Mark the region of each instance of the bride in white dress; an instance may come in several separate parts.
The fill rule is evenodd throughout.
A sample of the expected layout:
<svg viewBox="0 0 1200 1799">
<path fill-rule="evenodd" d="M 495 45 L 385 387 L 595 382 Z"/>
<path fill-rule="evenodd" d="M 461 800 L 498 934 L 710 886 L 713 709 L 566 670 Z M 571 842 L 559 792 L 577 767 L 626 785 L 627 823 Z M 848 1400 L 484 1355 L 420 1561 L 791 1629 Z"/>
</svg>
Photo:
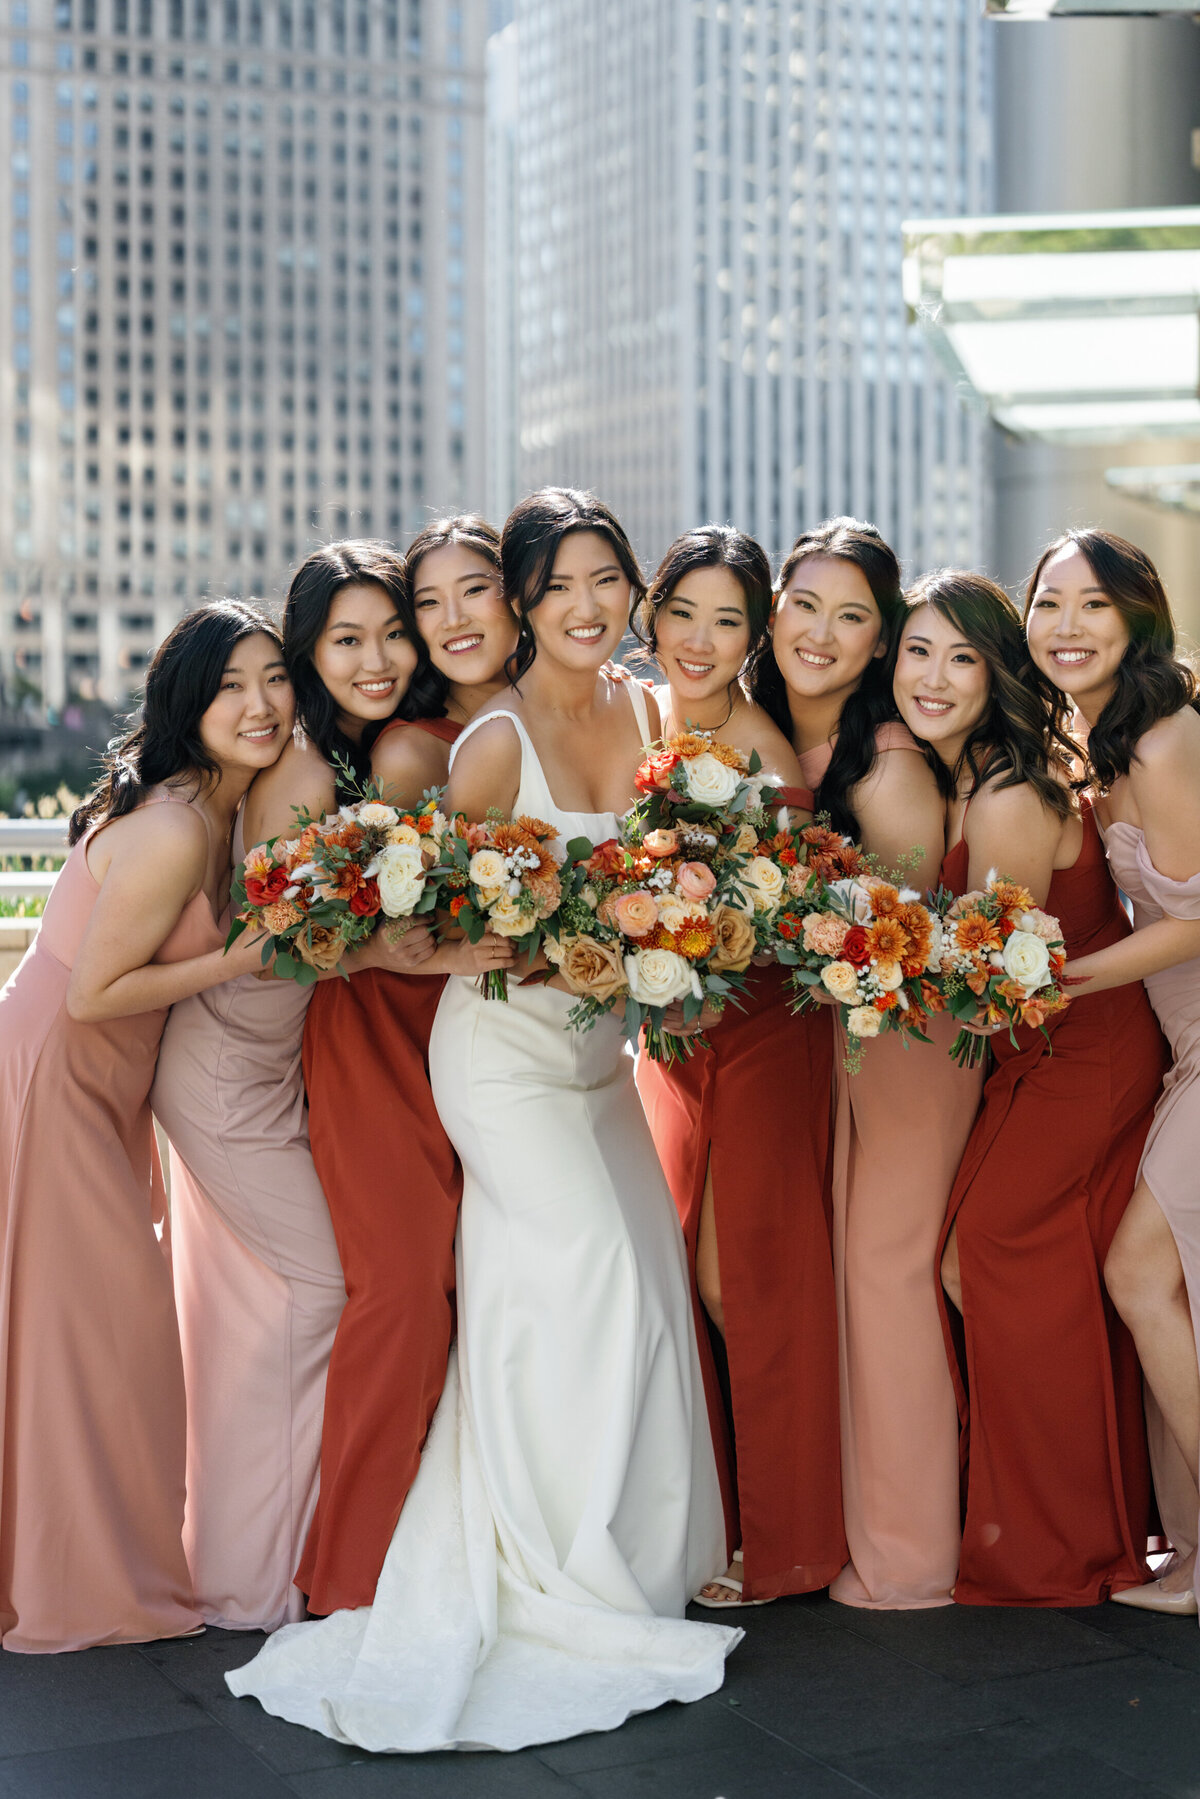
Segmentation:
<svg viewBox="0 0 1200 1799">
<path fill-rule="evenodd" d="M 725 1531 L 695 1342 L 681 1230 L 643 1117 L 618 1021 L 606 1017 L 585 1035 L 564 1028 L 572 997 L 552 985 L 520 985 L 510 976 L 508 1004 L 482 1000 L 469 976 L 449 980 L 434 1026 L 429 1063 L 438 1112 L 464 1166 L 458 1252 L 458 1341 L 444 1393 L 370 1607 L 279 1630 L 250 1665 L 226 1676 L 234 1693 L 256 1696 L 268 1711 L 370 1750 L 513 1749 L 619 1725 L 632 1713 L 714 1692 L 741 1631 L 683 1619 L 686 1602 L 727 1563 Z M 520 503 L 504 529 L 504 575 L 521 617 L 518 684 L 475 719 L 455 745 L 448 804 L 478 819 L 491 807 L 553 822 L 563 847 L 573 836 L 607 839 L 630 801 L 641 747 L 659 731 L 642 687 L 601 672 L 624 630 L 639 578 L 631 548 L 613 516 L 590 496 L 549 488 Z"/>
</svg>

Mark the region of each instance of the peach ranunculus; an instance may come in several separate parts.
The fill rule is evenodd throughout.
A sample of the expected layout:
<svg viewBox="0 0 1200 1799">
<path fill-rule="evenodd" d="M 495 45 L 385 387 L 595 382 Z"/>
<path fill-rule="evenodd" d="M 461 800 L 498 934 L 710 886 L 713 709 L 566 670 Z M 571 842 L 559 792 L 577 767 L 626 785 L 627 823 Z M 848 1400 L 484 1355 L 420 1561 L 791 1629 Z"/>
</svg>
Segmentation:
<svg viewBox="0 0 1200 1799">
<path fill-rule="evenodd" d="M 606 1004 L 628 986 L 621 957 L 615 949 L 587 935 L 580 935 L 564 944 L 556 958 L 560 972 L 573 993 Z"/>
<path fill-rule="evenodd" d="M 658 912 L 655 896 L 647 889 L 636 889 L 631 892 L 620 894 L 614 900 L 613 907 L 618 927 L 625 936 L 639 938 L 648 935 L 655 927 L 658 921 Z"/>
<path fill-rule="evenodd" d="M 657 859 L 673 856 L 678 852 L 679 846 L 678 833 L 672 829 L 656 829 L 646 834 L 642 841 L 642 847 L 647 854 Z"/>
<path fill-rule="evenodd" d="M 745 914 L 728 906 L 721 905 L 711 919 L 716 941 L 708 966 L 712 972 L 742 972 L 748 967 L 756 949 L 756 937 L 754 927 Z"/>
<path fill-rule="evenodd" d="M 325 971 L 335 967 L 340 960 L 344 949 L 344 940 L 340 932 L 332 927 L 312 924 L 298 935 L 293 946 L 295 951 L 303 961 L 320 971 Z"/>
<path fill-rule="evenodd" d="M 847 922 L 830 913 L 812 913 L 805 916 L 803 930 L 803 945 L 806 950 L 824 956 L 838 956 L 849 928 Z"/>
<path fill-rule="evenodd" d="M 860 995 L 856 971 L 850 963 L 843 961 L 835 961 L 827 966 L 822 972 L 821 977 L 822 983 L 835 999 L 844 1004 L 850 1005 L 858 1002 Z"/>
<path fill-rule="evenodd" d="M 716 884 L 716 876 L 707 864 L 696 861 L 688 861 L 681 864 L 676 877 L 676 883 L 680 892 L 688 899 L 705 901 L 713 891 Z"/>
</svg>

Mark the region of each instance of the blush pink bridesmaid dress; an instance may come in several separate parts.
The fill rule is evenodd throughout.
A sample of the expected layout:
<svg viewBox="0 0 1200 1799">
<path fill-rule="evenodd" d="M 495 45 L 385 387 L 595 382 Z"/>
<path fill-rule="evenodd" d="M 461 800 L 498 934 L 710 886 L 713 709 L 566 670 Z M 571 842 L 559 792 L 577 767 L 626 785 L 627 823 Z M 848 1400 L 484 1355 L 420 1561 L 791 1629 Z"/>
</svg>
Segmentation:
<svg viewBox="0 0 1200 1799">
<path fill-rule="evenodd" d="M 168 1256 L 165 1200 L 148 1099 L 166 1010 L 89 1024 L 71 1020 L 64 1004 L 71 971 L 99 890 L 86 861 L 92 833 L 73 849 L 55 885 L 36 939 L 0 996 L 0 1444 L 0 1636 L 9 1651 L 46 1652 L 180 1636 L 199 1626 L 183 1546 L 185 1428 L 183 1379 Z M 154 960 L 168 963 L 208 952 L 220 941 L 207 898 L 202 893 L 190 902 Z"/>
<path fill-rule="evenodd" d="M 850 1076 L 836 1053 L 833 1175 L 833 1254 L 839 1326 L 842 1478 L 845 1527 L 850 1559 L 829 1589 L 834 1600 L 866 1609 L 922 1609 L 950 1604 L 959 1555 L 959 1432 L 956 1399 L 943 1341 L 938 1298 L 937 1244 L 953 1182 L 980 1101 L 983 1070 L 961 1070 L 948 1054 L 958 1024 L 943 1016 L 931 1021 L 932 1048 L 887 1036 L 865 1045 L 860 1071 Z M 879 727 L 876 753 L 920 753 L 906 728 L 898 720 Z M 800 759 L 806 783 L 818 787 L 832 757 L 832 743 L 807 751 Z"/>
<path fill-rule="evenodd" d="M 292 1581 L 315 1506 L 326 1372 L 346 1294 L 328 1208 L 310 1153 L 300 1047 L 311 988 L 246 974 L 174 1005 L 164 1034 L 151 1104 L 170 1141 L 174 1276 L 187 1396 L 187 1499 L 184 1540 L 198 1607 L 206 1622 L 228 1629 L 270 1629 L 304 1616 L 303 1600 Z M 232 845 L 235 862 L 244 857 L 239 816 Z"/>
<path fill-rule="evenodd" d="M 1141 1159 L 1138 1179 L 1145 1180 L 1166 1217 L 1181 1258 L 1196 1339 L 1200 1344 L 1200 1190 L 1196 1177 L 1197 1152 L 1200 1147 L 1200 957 L 1145 978 L 1144 985 L 1172 1054 Z M 1142 830 L 1122 820 L 1101 829 L 1111 873 L 1132 904 L 1136 929 L 1167 916 L 1184 919 L 1200 918 L 1200 873 L 1180 882 L 1161 874 L 1151 862 Z M 1150 1392 L 1145 1393 L 1152 1473 L 1163 1526 L 1176 1549 L 1187 1556 L 1200 1541 L 1200 1470 L 1189 1466 L 1166 1427 Z"/>
</svg>

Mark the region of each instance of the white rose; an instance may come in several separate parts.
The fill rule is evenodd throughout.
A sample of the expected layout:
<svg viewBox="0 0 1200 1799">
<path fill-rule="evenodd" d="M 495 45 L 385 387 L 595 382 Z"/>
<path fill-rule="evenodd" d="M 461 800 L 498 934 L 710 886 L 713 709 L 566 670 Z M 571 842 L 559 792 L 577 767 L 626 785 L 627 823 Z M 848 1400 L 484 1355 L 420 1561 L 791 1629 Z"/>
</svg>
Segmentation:
<svg viewBox="0 0 1200 1799">
<path fill-rule="evenodd" d="M 391 807 L 379 802 L 369 802 L 360 806 L 357 816 L 357 822 L 366 829 L 390 828 L 396 825 L 399 814 Z"/>
<path fill-rule="evenodd" d="M 715 809 L 727 805 L 736 794 L 741 778 L 736 770 L 727 766 L 708 752 L 686 760 L 681 764 L 685 775 L 688 797 L 697 802 Z"/>
<path fill-rule="evenodd" d="M 785 875 L 781 868 L 767 857 L 754 856 L 738 877 L 740 884 L 749 891 L 756 910 L 771 913 L 778 909 L 785 887 Z"/>
<path fill-rule="evenodd" d="M 419 847 L 408 844 L 389 844 L 380 852 L 377 878 L 383 912 L 390 917 L 410 916 L 425 889 L 425 875 Z"/>
<path fill-rule="evenodd" d="M 669 932 L 678 933 L 689 920 L 705 917 L 705 908 L 674 892 L 666 892 L 656 897 L 656 909 L 659 922 Z"/>
<path fill-rule="evenodd" d="M 639 1003 L 658 1007 L 665 1006 L 692 993 L 701 996 L 700 983 L 691 966 L 682 956 L 666 949 L 649 949 L 624 957 L 624 968 L 631 995 Z"/>
<path fill-rule="evenodd" d="M 1028 994 L 1049 983 L 1051 978 L 1049 952 L 1042 938 L 1028 931 L 1014 930 L 1004 945 L 1002 961 L 1004 969 L 1009 978 L 1021 985 Z"/>
<path fill-rule="evenodd" d="M 896 991 L 902 985 L 903 973 L 900 963 L 895 960 L 876 964 L 873 969 L 874 978 L 877 985 L 884 992 Z"/>
<path fill-rule="evenodd" d="M 501 888 L 507 883 L 508 873 L 504 858 L 498 850 L 483 848 L 473 854 L 468 865 L 468 877 L 477 886 L 488 889 Z"/>
<path fill-rule="evenodd" d="M 534 928 L 536 920 L 532 913 L 522 911 L 516 899 L 507 893 L 502 893 L 488 911 L 488 924 L 490 929 L 503 936 L 521 937 Z"/>
<path fill-rule="evenodd" d="M 862 925 L 869 923 L 873 917 L 873 910 L 869 893 L 859 882 L 853 879 L 845 878 L 829 883 L 829 891 L 837 895 L 846 913 L 850 915 L 855 923 Z"/>
<path fill-rule="evenodd" d="M 846 1005 L 857 1004 L 861 997 L 856 972 L 852 964 L 839 960 L 827 965 L 821 972 L 821 982 L 835 999 Z"/>
<path fill-rule="evenodd" d="M 882 1016 L 873 1006 L 861 1006 L 853 1009 L 846 1015 L 845 1024 L 847 1032 L 851 1037 L 862 1038 L 877 1037 L 880 1033 L 882 1022 Z"/>
<path fill-rule="evenodd" d="M 414 826 L 406 824 L 396 824 L 389 830 L 388 839 L 389 844 L 400 846 L 418 846 L 421 840 L 420 834 Z"/>
</svg>

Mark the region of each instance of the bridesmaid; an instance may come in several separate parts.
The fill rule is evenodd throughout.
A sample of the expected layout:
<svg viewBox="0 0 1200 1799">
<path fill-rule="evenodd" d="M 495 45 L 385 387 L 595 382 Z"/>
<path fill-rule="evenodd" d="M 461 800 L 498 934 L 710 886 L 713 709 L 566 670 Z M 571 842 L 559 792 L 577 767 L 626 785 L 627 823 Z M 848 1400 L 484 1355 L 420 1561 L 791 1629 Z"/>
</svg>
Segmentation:
<svg viewBox="0 0 1200 1799">
<path fill-rule="evenodd" d="M 309 1147 L 300 1044 L 311 988 L 248 974 L 174 1006 L 163 1040 L 152 1104 L 171 1142 L 174 1273 L 188 1404 L 188 1477 L 184 1539 L 198 1607 L 207 1622 L 227 1628 L 272 1630 L 304 1613 L 292 1579 L 315 1505 L 326 1368 L 346 1294 L 328 1210 Z M 325 652 L 350 666 L 363 719 L 346 722 L 347 753 L 353 754 L 355 731 L 389 716 L 418 659 L 395 614 L 401 562 L 381 544 L 330 545 L 305 561 L 294 577 L 286 616 L 293 618 L 300 597 L 332 577 L 364 602 L 353 640 L 349 623 Z M 247 847 L 294 831 L 296 806 L 320 815 L 336 806 L 334 771 L 313 742 L 288 743 L 278 761 L 252 786 L 234 830 L 233 859 L 240 862 Z M 434 948 L 423 929 L 395 948 L 379 932 L 343 963 L 347 970 L 414 966 Z M 326 971 L 328 985 L 345 986 L 336 971 Z"/>
<path fill-rule="evenodd" d="M 712 1045 L 669 1067 L 640 1057 L 638 1084 L 665 1174 L 680 1212 L 694 1287 L 725 1350 L 736 1454 L 736 1494 L 729 1493 L 733 1469 L 721 1466 L 736 1553 L 727 1575 L 702 1589 L 698 1602 L 715 1608 L 827 1587 L 846 1561 L 838 1456 L 837 1339 L 827 1178 L 831 1132 L 832 1030 L 828 1011 L 793 1018 L 787 972 L 774 965 L 750 971 L 745 1011 L 731 1005 L 718 1023 L 701 1018 Z M 639 612 L 638 628 L 668 680 L 658 694 L 665 736 L 688 729 L 714 731 L 788 783 L 792 805 L 812 808 L 791 743 L 739 685 L 743 665 L 768 634 L 772 596 L 769 564 L 759 544 L 731 527 L 708 525 L 681 536 L 666 553 Z M 719 1465 L 728 1461 L 728 1429 L 705 1318 L 697 1311 L 697 1330 Z M 754 1156 L 746 1155 L 745 1120 L 756 1118 Z M 786 1172 L 786 1178 L 761 1179 L 763 1167 Z"/>
<path fill-rule="evenodd" d="M 1200 1376 L 1196 1349 L 1200 1304 L 1200 1228 L 1195 1175 L 1200 1128 L 1200 728 L 1196 678 L 1178 656 L 1174 624 L 1161 580 L 1145 552 L 1108 532 L 1069 531 L 1045 552 L 1030 583 L 1025 617 L 1030 652 L 1039 669 L 1073 704 L 1111 871 L 1133 906 L 1135 932 L 1110 947 L 1072 958 L 1067 970 L 1082 995 L 1142 979 L 1175 1058 L 1155 1112 L 1131 1201 L 1115 1233 L 1104 1268 L 1108 1291 L 1134 1338 L 1145 1379 L 1152 1465 L 1160 1512 L 1177 1556 L 1160 1580 L 1113 1595 L 1123 1604 L 1196 1615 L 1195 1561 L 1200 1505 Z"/>
<path fill-rule="evenodd" d="M 43 1652 L 185 1635 L 200 1628 L 182 1543 L 185 1449 L 184 1388 L 166 1242 L 166 1209 L 148 1098 L 168 1006 L 260 965 L 261 941 L 242 941 L 226 956 L 217 922 L 229 886 L 229 836 L 237 806 L 254 776 L 277 758 L 292 726 L 293 703 L 277 632 L 257 611 L 234 601 L 202 606 L 178 623 L 158 651 L 147 674 L 142 722 L 111 745 L 104 779 L 71 819 L 71 851 L 50 898 L 36 941 L 0 996 L 0 1124 L 4 1274 L 0 1294 L 0 1406 L 4 1421 L 0 1467 L 0 1632 L 7 1650 Z"/>
<path fill-rule="evenodd" d="M 981 1074 L 959 1070 L 946 1054 L 953 1034 L 936 1018 L 930 1030 L 935 1050 L 887 1036 L 869 1045 L 860 1072 L 849 1077 L 835 1054 L 836 1111 L 833 1180 L 834 1260 L 839 1320 L 842 1481 L 849 1563 L 832 1582 L 831 1597 L 862 1608 L 915 1609 L 948 1604 L 957 1566 L 959 1534 L 958 1424 L 942 1338 L 935 1277 L 937 1243 L 954 1175 L 978 1105 Z M 886 661 L 904 613 L 898 561 L 873 526 L 835 518 L 799 538 L 782 567 L 769 642 L 752 661 L 750 693 L 791 736 L 818 812 L 890 866 L 919 845 L 922 862 L 908 877 L 915 888 L 935 887 L 944 844 L 944 805 L 934 775 L 895 712 Z"/>
<path fill-rule="evenodd" d="M 316 1615 L 369 1605 L 442 1388 L 454 1325 L 454 1242 L 461 1186 L 459 1164 L 436 1115 L 429 1088 L 428 1037 L 447 974 L 500 966 L 511 959 L 511 947 L 489 933 L 479 945 L 444 943 L 404 981 L 381 969 L 320 986 L 314 994 L 303 1041 L 313 1157 L 330 1206 L 348 1297 L 334 1343 L 326 1392 L 318 1503 L 295 1580 Z M 373 737 L 369 768 L 393 803 L 408 808 L 448 780 L 449 749 L 465 722 L 505 684 L 504 664 L 516 643 L 516 626 L 503 593 L 497 533 L 474 515 L 431 522 L 414 538 L 403 568 L 391 557 L 385 625 L 410 674 L 383 697 L 390 716 Z M 343 613 L 362 593 L 329 582 L 295 591 L 283 628 L 303 717 L 321 742 L 333 716 L 344 733 L 364 732 L 379 666 L 363 659 L 361 670 L 347 646 Z M 369 1132 L 353 1127 L 363 1116 L 373 1120 Z"/>
<path fill-rule="evenodd" d="M 1162 1040 L 1144 993 L 1129 986 L 1072 1003 L 1043 1033 L 1028 1027 L 992 1036 L 995 1066 L 955 1184 L 943 1237 L 942 1279 L 962 1324 L 948 1329 L 968 1451 L 964 1532 L 955 1600 L 970 1604 L 1066 1606 L 1090 1605 L 1145 1578 L 1149 1488 L 1138 1366 L 1131 1339 L 1105 1300 L 1100 1269 L 1130 1195 L 1163 1070 Z M 936 758 L 951 810 L 943 883 L 957 895 L 983 887 L 992 869 L 1027 887 L 1037 904 L 1059 919 L 1070 954 L 1081 955 L 1117 942 L 1129 932 L 1088 804 L 1077 810 L 1067 783 L 1066 751 L 1053 726 L 1052 691 L 1030 663 L 1018 615 L 1006 593 L 983 576 L 944 570 L 914 588 L 895 664 L 895 690 L 902 715 Z"/>
</svg>

